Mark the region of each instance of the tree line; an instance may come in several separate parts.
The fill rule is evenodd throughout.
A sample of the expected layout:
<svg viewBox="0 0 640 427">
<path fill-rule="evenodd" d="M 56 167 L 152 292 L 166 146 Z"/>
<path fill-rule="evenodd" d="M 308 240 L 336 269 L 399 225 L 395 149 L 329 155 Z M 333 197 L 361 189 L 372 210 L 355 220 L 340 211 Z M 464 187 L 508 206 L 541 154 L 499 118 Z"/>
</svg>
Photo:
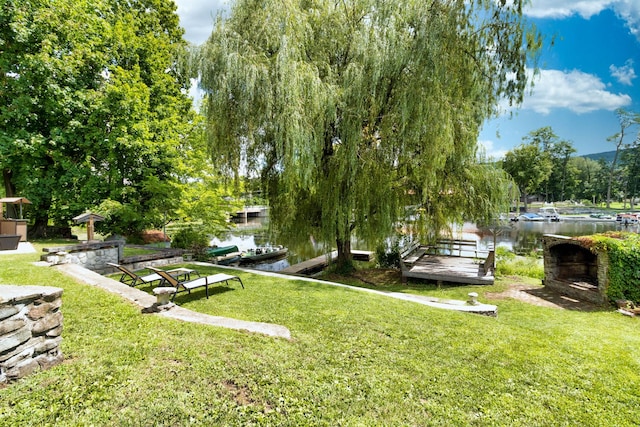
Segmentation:
<svg viewBox="0 0 640 427">
<path fill-rule="evenodd" d="M 530 132 L 523 140 L 521 144 L 506 154 L 501 165 L 511 176 L 518 187 L 526 210 L 529 197 L 535 195 L 550 203 L 568 201 L 584 202 L 596 205 L 605 203 L 608 209 L 612 201 L 629 202 L 632 210 L 640 194 L 640 135 L 639 131 L 640 114 L 620 109 L 615 112 L 619 120 L 620 130 L 606 139 L 615 145 L 614 156 L 611 161 L 601 158 L 597 160 L 580 156 L 572 156 L 576 151 L 571 141 L 563 140 L 558 137 L 551 127 L 543 127 Z M 602 151 L 606 151 L 605 144 Z"/>
</svg>

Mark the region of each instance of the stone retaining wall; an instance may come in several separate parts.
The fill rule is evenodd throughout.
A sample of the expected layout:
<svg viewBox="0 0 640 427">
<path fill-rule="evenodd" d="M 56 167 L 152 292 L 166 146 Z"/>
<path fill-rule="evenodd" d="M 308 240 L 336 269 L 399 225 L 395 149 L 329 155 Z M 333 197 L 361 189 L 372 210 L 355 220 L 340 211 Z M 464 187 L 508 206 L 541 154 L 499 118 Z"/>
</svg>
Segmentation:
<svg viewBox="0 0 640 427">
<path fill-rule="evenodd" d="M 62 302 L 61 298 L 63 290 L 59 288 L 39 286 L 22 286 L 0 285 L 0 384 L 19 379 L 39 370 L 48 368 L 62 362 L 63 356 L 59 347 L 62 340 L 63 316 L 60 310 Z"/>
<path fill-rule="evenodd" d="M 121 264 L 132 270 L 139 270 L 150 266 L 159 267 L 184 262 L 183 249 L 157 248 L 156 252 L 149 254 L 127 257 L 123 257 L 125 241 L 112 240 L 103 242 L 96 242 L 56 247 L 44 248 L 45 254 L 41 256 L 41 260 L 53 265 L 72 263 L 77 264 L 100 274 L 108 274 L 118 271 L 107 264 L 111 263 Z"/>
<path fill-rule="evenodd" d="M 118 263 L 123 255 L 124 241 L 110 241 L 108 242 L 101 242 L 72 245 L 59 247 L 43 248 L 45 254 L 41 256 L 41 260 L 54 265 L 60 264 L 71 263 L 77 264 L 91 270 L 100 272 L 108 268 L 108 263 Z"/>
</svg>

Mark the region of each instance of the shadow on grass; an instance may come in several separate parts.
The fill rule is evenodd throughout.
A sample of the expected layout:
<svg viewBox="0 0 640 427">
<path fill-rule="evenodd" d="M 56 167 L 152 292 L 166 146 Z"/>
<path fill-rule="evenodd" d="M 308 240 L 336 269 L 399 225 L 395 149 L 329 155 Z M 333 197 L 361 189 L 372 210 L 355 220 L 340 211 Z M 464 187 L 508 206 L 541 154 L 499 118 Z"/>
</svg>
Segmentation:
<svg viewBox="0 0 640 427">
<path fill-rule="evenodd" d="M 533 296 L 539 298 L 564 309 L 569 310 L 587 312 L 606 311 L 610 311 L 614 308 L 607 306 L 602 306 L 563 295 L 547 288 L 542 287 L 539 288 L 524 290 L 524 292 Z"/>
<path fill-rule="evenodd" d="M 206 299 L 206 291 L 204 287 L 202 287 L 191 291 L 190 293 L 186 291 L 182 291 L 176 294 L 175 298 L 173 302 L 177 304 L 182 303 L 186 303 L 202 299 Z M 232 287 L 222 286 L 216 286 L 214 287 L 209 287 L 208 293 L 210 298 L 228 292 L 238 290 Z"/>
</svg>

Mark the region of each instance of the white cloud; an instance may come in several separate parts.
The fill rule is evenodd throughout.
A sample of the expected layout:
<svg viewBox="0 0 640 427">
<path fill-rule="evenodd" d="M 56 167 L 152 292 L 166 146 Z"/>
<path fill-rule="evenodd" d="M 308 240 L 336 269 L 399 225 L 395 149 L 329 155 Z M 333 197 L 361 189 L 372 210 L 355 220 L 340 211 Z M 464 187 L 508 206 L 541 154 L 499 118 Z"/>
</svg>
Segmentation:
<svg viewBox="0 0 640 427">
<path fill-rule="evenodd" d="M 185 39 L 194 44 L 200 44 L 207 40 L 212 31 L 215 20 L 218 13 L 226 11 L 230 8 L 229 4 L 231 0 L 174 0 L 177 6 L 177 12 L 180 18 L 180 24 L 185 30 Z"/>
<path fill-rule="evenodd" d="M 499 160 L 504 158 L 508 150 L 504 149 L 494 148 L 494 141 L 490 140 L 478 140 L 478 144 L 483 152 L 484 156 L 488 159 Z"/>
<path fill-rule="evenodd" d="M 565 18 L 577 14 L 586 19 L 598 14 L 602 11 L 609 8 L 613 10 L 620 19 L 624 20 L 631 33 L 640 39 L 640 1 L 636 0 L 534 0 L 525 9 L 525 14 L 532 17 L 541 18 Z"/>
<path fill-rule="evenodd" d="M 633 61 L 634 60 L 630 59 L 625 62 L 625 65 L 618 67 L 612 64 L 609 68 L 612 76 L 622 84 L 630 86 L 632 85 L 632 80 L 636 78 L 637 76 L 633 67 Z"/>
<path fill-rule="evenodd" d="M 562 18 L 571 16 L 577 14 L 587 19 L 594 15 L 596 15 L 613 4 L 621 0 L 537 0 L 531 2 L 525 9 L 525 14 L 533 17 L 542 18 Z"/>
<path fill-rule="evenodd" d="M 607 91 L 605 83 L 597 76 L 576 70 L 567 72 L 556 70 L 540 70 L 539 75 L 533 77 L 533 73 L 529 70 L 529 75 L 533 80 L 535 85 L 531 94 L 526 96 L 521 108 L 531 110 L 545 115 L 550 114 L 553 109 L 567 109 L 578 114 L 601 110 L 611 111 L 629 105 L 632 100 L 628 94 L 617 94 Z"/>
</svg>

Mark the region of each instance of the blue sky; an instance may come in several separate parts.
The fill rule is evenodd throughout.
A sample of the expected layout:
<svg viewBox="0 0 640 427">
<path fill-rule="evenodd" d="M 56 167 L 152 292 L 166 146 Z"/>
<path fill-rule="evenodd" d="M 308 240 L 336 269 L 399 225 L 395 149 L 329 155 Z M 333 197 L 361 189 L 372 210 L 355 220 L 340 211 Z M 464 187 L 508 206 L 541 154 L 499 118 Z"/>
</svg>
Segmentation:
<svg viewBox="0 0 640 427">
<path fill-rule="evenodd" d="M 479 137 L 479 141 L 491 157 L 499 158 L 522 142 L 522 138 L 532 131 L 550 125 L 561 140 L 571 141 L 579 155 L 615 150 L 615 145 L 606 139 L 620 130 L 615 111 L 618 107 L 640 113 L 640 0 L 532 0 L 525 10 L 528 20 L 536 25 L 546 40 L 539 59 L 537 76 L 530 75 L 534 85 L 521 106 L 485 123 Z M 219 11 L 228 9 L 229 0 L 175 0 L 187 40 L 195 44 L 203 43 L 211 32 L 215 14 Z M 631 142 L 635 133 L 626 142 Z"/>
</svg>

